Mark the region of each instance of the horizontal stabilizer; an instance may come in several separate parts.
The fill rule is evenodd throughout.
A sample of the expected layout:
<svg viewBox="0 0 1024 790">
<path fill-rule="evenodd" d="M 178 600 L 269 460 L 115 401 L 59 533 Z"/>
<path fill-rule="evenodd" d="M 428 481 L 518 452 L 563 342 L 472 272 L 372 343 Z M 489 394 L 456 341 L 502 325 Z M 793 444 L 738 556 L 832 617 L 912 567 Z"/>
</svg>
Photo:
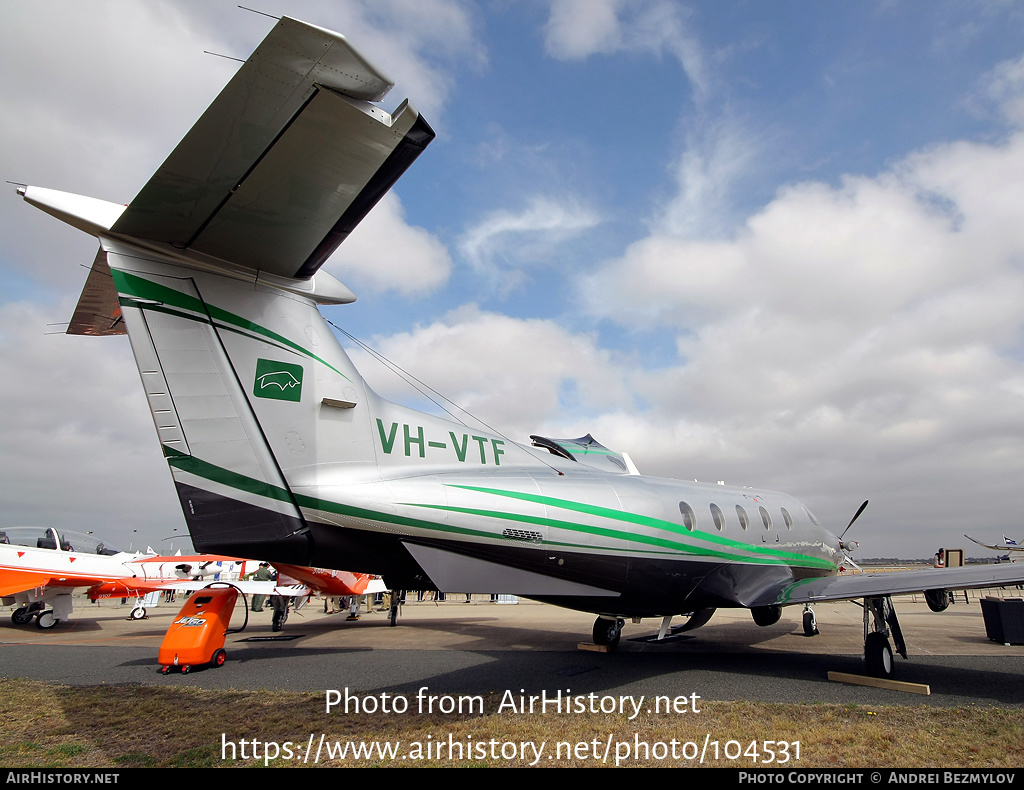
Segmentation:
<svg viewBox="0 0 1024 790">
<path fill-rule="evenodd" d="M 392 116 L 369 103 L 385 96 L 392 81 L 338 34 L 284 16 L 188 133 L 111 228 L 113 232 L 211 255 L 249 268 L 300 279 L 311 277 L 435 136 L 433 131 L 406 102 Z"/>
</svg>

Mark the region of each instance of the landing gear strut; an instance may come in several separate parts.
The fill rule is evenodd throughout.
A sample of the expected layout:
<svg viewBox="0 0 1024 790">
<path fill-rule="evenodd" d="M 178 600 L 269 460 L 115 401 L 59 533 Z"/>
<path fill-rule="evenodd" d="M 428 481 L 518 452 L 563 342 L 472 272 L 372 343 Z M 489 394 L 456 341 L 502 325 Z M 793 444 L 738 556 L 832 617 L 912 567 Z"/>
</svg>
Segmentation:
<svg viewBox="0 0 1024 790">
<path fill-rule="evenodd" d="M 621 630 L 624 624 L 624 619 L 610 619 L 599 617 L 595 622 L 592 633 L 594 644 L 605 646 L 612 648 L 616 647 L 620 640 Z"/>
<path fill-rule="evenodd" d="M 288 597 L 276 595 L 270 597 L 273 610 L 272 619 L 272 631 L 277 632 L 282 631 L 288 616 L 288 610 L 290 602 Z"/>
<path fill-rule="evenodd" d="M 866 670 L 872 677 L 891 678 L 894 673 L 894 662 L 893 649 L 889 641 L 890 635 L 897 651 L 905 660 L 907 656 L 906 646 L 890 596 L 865 598 L 863 615 L 865 644 L 864 655 Z"/>
<path fill-rule="evenodd" d="M 393 590 L 390 593 L 389 622 L 390 627 L 396 627 L 399 609 L 404 593 L 403 591 Z"/>
</svg>

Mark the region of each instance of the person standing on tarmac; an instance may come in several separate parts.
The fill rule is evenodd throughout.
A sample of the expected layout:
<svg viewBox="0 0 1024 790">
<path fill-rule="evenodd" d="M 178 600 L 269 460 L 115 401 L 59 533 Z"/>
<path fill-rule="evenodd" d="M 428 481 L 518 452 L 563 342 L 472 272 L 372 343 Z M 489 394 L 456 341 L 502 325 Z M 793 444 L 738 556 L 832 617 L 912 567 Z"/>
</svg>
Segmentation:
<svg viewBox="0 0 1024 790">
<path fill-rule="evenodd" d="M 258 581 L 271 581 L 273 576 L 269 568 L 269 564 L 265 562 L 259 564 L 258 570 L 253 575 L 253 580 Z M 266 595 L 254 594 L 252 600 L 252 606 L 251 611 L 260 613 L 263 609 L 263 604 L 266 598 Z"/>
</svg>

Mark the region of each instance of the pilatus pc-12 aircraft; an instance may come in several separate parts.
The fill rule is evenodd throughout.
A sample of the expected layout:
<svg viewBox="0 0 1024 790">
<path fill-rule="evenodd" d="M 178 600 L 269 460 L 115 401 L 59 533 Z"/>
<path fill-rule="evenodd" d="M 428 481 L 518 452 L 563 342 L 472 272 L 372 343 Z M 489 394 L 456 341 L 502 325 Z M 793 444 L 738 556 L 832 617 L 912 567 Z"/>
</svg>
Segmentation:
<svg viewBox="0 0 1024 790">
<path fill-rule="evenodd" d="M 430 126 L 407 101 L 389 115 L 377 106 L 393 82 L 337 33 L 283 17 L 128 207 L 35 187 L 19 187 L 26 201 L 99 239 L 99 249 L 67 332 L 94 335 L 128 334 L 159 436 L 196 550 L 294 564 L 381 573 L 391 588 L 485 591 L 514 594 L 597 614 L 595 642 L 615 645 L 625 618 L 662 618 L 662 637 L 673 615 L 688 615 L 684 629 L 704 624 L 716 607 L 747 607 L 759 625 L 776 623 L 784 606 L 863 597 L 866 662 L 873 673 L 891 674 L 894 649 L 907 654 L 889 595 L 923 590 L 938 611 L 948 603 L 948 590 L 1024 581 L 1024 566 L 1001 565 L 880 575 L 839 575 L 848 548 L 794 498 L 777 492 L 651 478 L 589 436 L 571 440 L 533 436 L 531 445 L 384 401 L 366 385 L 317 308 L 353 302 L 355 294 L 320 267 L 435 136 Z"/>
</svg>

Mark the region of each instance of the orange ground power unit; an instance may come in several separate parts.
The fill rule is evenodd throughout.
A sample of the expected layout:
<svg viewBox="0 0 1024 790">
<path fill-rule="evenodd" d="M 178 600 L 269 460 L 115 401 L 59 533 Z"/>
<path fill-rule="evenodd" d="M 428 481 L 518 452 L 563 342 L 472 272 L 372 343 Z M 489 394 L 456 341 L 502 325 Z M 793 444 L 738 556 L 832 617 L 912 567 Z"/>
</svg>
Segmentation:
<svg viewBox="0 0 1024 790">
<path fill-rule="evenodd" d="M 158 655 L 158 663 L 162 665 L 161 671 L 165 674 L 176 668 L 187 674 L 192 667 L 208 664 L 215 667 L 222 666 L 226 659 L 226 653 L 224 649 L 225 637 L 239 592 L 235 587 L 212 587 L 197 591 L 190 596 L 169 628 L 161 644 Z"/>
</svg>

